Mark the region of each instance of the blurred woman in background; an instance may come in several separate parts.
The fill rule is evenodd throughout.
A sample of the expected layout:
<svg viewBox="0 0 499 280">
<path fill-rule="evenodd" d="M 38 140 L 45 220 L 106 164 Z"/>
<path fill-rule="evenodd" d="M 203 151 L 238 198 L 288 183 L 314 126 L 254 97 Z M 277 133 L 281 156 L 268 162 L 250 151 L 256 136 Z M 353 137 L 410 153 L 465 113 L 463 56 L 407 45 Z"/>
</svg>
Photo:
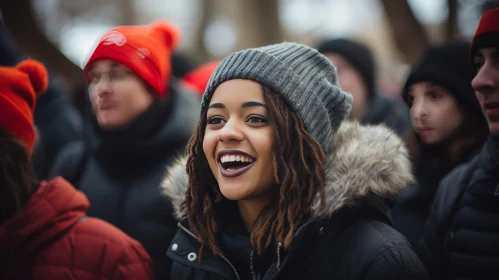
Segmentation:
<svg viewBox="0 0 499 280">
<path fill-rule="evenodd" d="M 488 129 L 479 104 L 471 87 L 472 71 L 468 61 L 469 43 L 461 41 L 454 41 L 445 44 L 427 47 L 417 63 L 413 67 L 403 88 L 403 97 L 410 110 L 414 132 L 409 144 L 412 158 L 416 182 L 400 193 L 392 210 L 393 219 L 395 228 L 407 237 L 411 244 L 416 248 L 423 231 L 425 219 L 439 183 L 448 172 L 458 165 L 471 159 L 481 148 L 488 134 Z"/>
</svg>

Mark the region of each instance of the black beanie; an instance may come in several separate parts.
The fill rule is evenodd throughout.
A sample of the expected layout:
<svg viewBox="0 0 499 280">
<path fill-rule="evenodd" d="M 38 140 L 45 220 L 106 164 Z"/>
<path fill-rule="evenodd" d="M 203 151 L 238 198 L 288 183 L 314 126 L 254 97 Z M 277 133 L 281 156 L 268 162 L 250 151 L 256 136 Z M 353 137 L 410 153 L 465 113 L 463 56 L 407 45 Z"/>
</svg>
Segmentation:
<svg viewBox="0 0 499 280">
<path fill-rule="evenodd" d="M 468 59 L 470 44 L 463 41 L 452 41 L 447 43 L 427 47 L 424 51 L 422 55 L 411 70 L 403 89 L 403 99 L 409 107 L 408 94 L 411 85 L 422 81 L 427 81 L 447 89 L 450 93 L 454 95 L 460 105 L 471 114 L 477 116 L 483 116 L 481 108 L 473 90 L 471 86 L 471 82 L 473 78 L 472 70 Z"/>
<path fill-rule="evenodd" d="M 375 89 L 375 64 L 373 56 L 368 47 L 362 43 L 346 39 L 333 39 L 321 42 L 317 47 L 318 51 L 323 54 L 330 53 L 334 53 L 345 57 L 362 75 L 366 84 L 370 98 L 374 95 Z"/>
</svg>

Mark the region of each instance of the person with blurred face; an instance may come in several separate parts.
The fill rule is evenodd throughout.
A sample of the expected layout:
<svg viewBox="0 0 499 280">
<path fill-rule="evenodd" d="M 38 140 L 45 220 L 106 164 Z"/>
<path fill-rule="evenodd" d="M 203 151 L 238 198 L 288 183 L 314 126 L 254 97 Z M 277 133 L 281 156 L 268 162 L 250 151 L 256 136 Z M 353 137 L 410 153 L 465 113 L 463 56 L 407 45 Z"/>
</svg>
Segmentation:
<svg viewBox="0 0 499 280">
<path fill-rule="evenodd" d="M 179 221 L 179 229 L 167 253 L 173 261 L 171 279 L 427 279 L 427 273 L 405 238 L 391 227 L 385 201 L 394 196 L 412 177 L 407 151 L 395 133 L 383 126 L 366 127 L 345 120 L 351 109 L 352 97 L 338 87 L 334 65 L 315 49 L 297 43 L 281 43 L 233 53 L 223 60 L 213 73 L 203 96 L 199 124 L 188 145 L 188 156 L 169 169 L 162 186 L 174 203 Z"/>
<path fill-rule="evenodd" d="M 171 76 L 170 57 L 179 40 L 179 32 L 176 27 L 165 21 L 159 21 L 150 25 L 136 26 L 120 26 L 112 29 L 103 35 L 84 68 L 85 77 L 88 84 L 88 94 L 90 107 L 89 128 L 86 142 L 73 144 L 63 151 L 55 165 L 54 175 L 62 175 L 72 182 L 87 195 L 92 205 L 89 215 L 101 218 L 113 224 L 141 242 L 152 257 L 156 278 L 163 279 L 168 275 L 170 266 L 165 253 L 175 231 L 175 223 L 169 201 L 160 193 L 159 184 L 166 165 L 183 152 L 197 121 L 194 111 L 199 105 L 198 97 L 189 92 L 185 92 Z"/>
<path fill-rule="evenodd" d="M 33 118 L 38 96 L 48 88 L 48 74 L 46 68 L 38 61 L 27 58 L 14 67 L 0 67 L 0 269 L 0 279 L 130 279 L 154 279 L 151 260 L 142 246 L 137 242 L 112 225 L 99 219 L 87 217 L 87 212 L 90 206 L 86 196 L 61 177 L 46 181 L 38 182 L 32 164 L 33 149 L 37 138 Z"/>
<path fill-rule="evenodd" d="M 403 89 L 403 98 L 410 110 L 412 123 L 418 146 L 411 151 L 415 174 L 416 182 L 399 194 L 392 212 L 394 227 L 407 237 L 413 246 L 417 246 L 422 235 L 425 221 L 428 214 L 428 210 L 440 182 L 445 175 L 458 165 L 467 161 L 477 154 L 483 145 L 488 134 L 487 125 L 471 85 L 472 77 L 472 71 L 469 65 L 468 55 L 470 44 L 463 41 L 455 41 L 427 47 L 410 72 Z"/>
<path fill-rule="evenodd" d="M 346 91 L 352 94 L 354 101 L 350 117 L 364 124 L 379 124 L 383 123 L 394 130 L 401 136 L 411 129 L 409 115 L 406 107 L 399 103 L 379 94 L 376 88 L 376 69 L 374 57 L 367 46 L 359 42 L 352 40 L 340 38 L 338 39 L 327 40 L 320 43 L 316 48 L 324 55 L 336 66 L 338 75 L 338 81 L 341 88 Z"/>
<path fill-rule="evenodd" d="M 474 77 L 471 83 L 482 112 L 486 120 L 490 134 L 480 153 L 468 162 L 457 167 L 442 180 L 432 206 L 425 227 L 421 250 L 421 256 L 434 279 L 494 279 L 499 265 L 499 228 L 497 224 L 499 217 L 499 99 L 499 54 L 499 9 L 495 9 L 484 14 L 481 18 L 473 39 L 468 56 L 472 68 L 474 72 Z"/>
</svg>

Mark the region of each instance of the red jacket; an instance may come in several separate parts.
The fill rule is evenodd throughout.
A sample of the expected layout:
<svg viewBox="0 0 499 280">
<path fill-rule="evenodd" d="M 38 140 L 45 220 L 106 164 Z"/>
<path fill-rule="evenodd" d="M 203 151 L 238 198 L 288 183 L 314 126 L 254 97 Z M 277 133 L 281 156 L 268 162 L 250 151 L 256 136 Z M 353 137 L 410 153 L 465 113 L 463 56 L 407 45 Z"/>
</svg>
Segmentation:
<svg viewBox="0 0 499 280">
<path fill-rule="evenodd" d="M 148 255 L 140 243 L 131 238 L 115 227 L 99 219 L 84 217 L 90 204 L 84 194 L 78 191 L 62 178 L 58 177 L 49 182 L 41 183 L 39 190 L 32 196 L 20 214 L 10 219 L 0 226 L 0 279 L 135 279 L 153 279 L 152 264 Z"/>
</svg>

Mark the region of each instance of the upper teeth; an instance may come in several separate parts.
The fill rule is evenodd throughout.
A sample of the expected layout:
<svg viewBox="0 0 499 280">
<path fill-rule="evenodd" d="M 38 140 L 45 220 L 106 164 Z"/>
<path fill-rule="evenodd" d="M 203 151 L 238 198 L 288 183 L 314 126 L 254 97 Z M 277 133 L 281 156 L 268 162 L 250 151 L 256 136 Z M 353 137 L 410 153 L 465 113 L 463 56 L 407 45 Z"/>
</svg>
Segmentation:
<svg viewBox="0 0 499 280">
<path fill-rule="evenodd" d="M 241 155 L 223 155 L 220 160 L 222 163 L 229 162 L 250 162 L 250 164 L 254 160 L 250 157 L 245 156 Z"/>
</svg>

